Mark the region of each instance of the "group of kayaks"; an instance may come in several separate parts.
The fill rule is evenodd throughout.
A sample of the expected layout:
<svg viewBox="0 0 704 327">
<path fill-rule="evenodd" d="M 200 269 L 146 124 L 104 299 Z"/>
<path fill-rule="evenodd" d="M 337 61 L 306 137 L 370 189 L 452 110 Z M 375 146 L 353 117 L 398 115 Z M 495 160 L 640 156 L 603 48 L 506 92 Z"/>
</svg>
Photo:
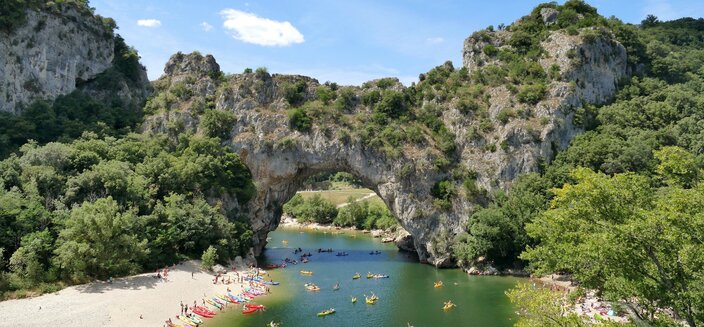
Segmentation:
<svg viewBox="0 0 704 327">
<path fill-rule="evenodd" d="M 443 309 L 444 311 L 448 311 L 456 307 L 456 303 L 455 305 L 452 301 L 448 300 L 447 302 L 444 302 Z M 445 285 L 444 284 L 442 280 L 437 280 L 439 281 L 434 282 L 434 288 L 441 288 Z"/>
<path fill-rule="evenodd" d="M 219 294 L 203 300 L 203 306 L 196 305 L 190 308 L 190 312 L 186 315 L 182 314 L 175 316 L 180 322 L 176 323 L 170 319 L 165 323 L 171 327 L 196 327 L 203 323 L 205 318 L 213 318 L 216 314 L 215 309 L 222 309 L 229 304 L 243 304 L 242 311 L 243 314 L 250 314 L 255 312 L 264 310 L 266 306 L 250 302 L 256 297 L 267 293 L 265 285 L 277 285 L 280 283 L 269 280 L 265 281 L 262 275 L 267 273 L 263 271 L 258 271 L 255 273 L 249 273 L 243 279 L 251 281 L 250 286 L 244 287 L 243 291 L 236 295 L 229 291 L 223 294 Z M 279 324 L 272 321 L 268 326 L 279 326 Z"/>
</svg>

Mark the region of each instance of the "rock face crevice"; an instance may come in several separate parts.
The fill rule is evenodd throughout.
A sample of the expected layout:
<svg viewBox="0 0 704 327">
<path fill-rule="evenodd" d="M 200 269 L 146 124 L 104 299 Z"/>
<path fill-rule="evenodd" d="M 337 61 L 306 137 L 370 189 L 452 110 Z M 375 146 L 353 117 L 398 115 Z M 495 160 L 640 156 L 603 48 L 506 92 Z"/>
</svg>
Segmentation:
<svg viewBox="0 0 704 327">
<path fill-rule="evenodd" d="M 291 198 L 309 176 L 320 172 L 345 171 L 360 177 L 366 186 L 375 191 L 386 204 L 404 229 L 412 235 L 414 247 L 421 261 L 440 266 L 452 266 L 451 246 L 456 234 L 461 232 L 478 204 L 476 198 L 455 196 L 445 205 L 439 207 L 431 191 L 438 182 L 452 177 L 452 172 L 437 167 L 434 161 L 438 156 L 430 142 L 401 145 L 398 155 L 392 155 L 346 134 L 344 123 L 333 121 L 314 121 L 309 131 L 301 132 L 290 127 L 287 111 L 291 107 L 286 99 L 287 88 L 292 84 L 304 86 L 303 99 L 314 99 L 316 90 L 321 87 L 316 80 L 301 76 L 271 75 L 264 71 L 238 74 L 223 78 L 213 56 L 175 54 L 166 66 L 165 75 L 155 82 L 159 94 L 177 94 L 181 96 L 146 119 L 143 129 L 149 132 L 165 132 L 174 135 L 186 131 L 208 134 L 202 123 L 203 113 L 210 110 L 226 112 L 232 117 L 227 126 L 223 144 L 238 153 L 251 171 L 257 190 L 256 196 L 241 208 L 249 218 L 255 234 L 253 241 L 256 255 L 265 245 L 267 233 L 275 229 L 280 222 L 283 204 Z M 480 139 L 469 136 L 471 127 L 477 124 L 475 117 L 461 113 L 451 98 L 444 105 L 448 108 L 442 114 L 441 120 L 455 136 L 454 165 L 474 172 L 477 185 L 488 192 L 499 189 L 508 190 L 512 181 L 522 173 L 539 171 L 541 162 L 548 161 L 584 129 L 575 120 L 576 111 L 584 105 L 604 103 L 614 97 L 618 80 L 627 77 L 626 53 L 622 45 L 608 38 L 585 42 L 581 37 L 554 32 L 541 44 L 550 55 L 540 61 L 545 70 L 557 65 L 561 76 L 547 84 L 547 97 L 535 104 L 525 105 L 520 109 L 529 114 L 499 124 L 498 112 L 516 105 L 515 96 L 504 86 L 491 87 L 486 92 L 489 97 L 489 115 L 495 126 L 487 136 Z M 485 56 L 481 50 L 485 41 L 471 37 L 464 43 L 464 65 L 470 73 L 487 65 L 500 64 Z M 371 108 L 360 103 L 359 95 L 370 90 L 361 87 L 345 87 L 358 98 L 348 116 L 369 114 Z M 502 48 L 508 35 L 492 37 L 495 47 Z M 394 88 L 403 89 L 398 83 Z"/>
</svg>

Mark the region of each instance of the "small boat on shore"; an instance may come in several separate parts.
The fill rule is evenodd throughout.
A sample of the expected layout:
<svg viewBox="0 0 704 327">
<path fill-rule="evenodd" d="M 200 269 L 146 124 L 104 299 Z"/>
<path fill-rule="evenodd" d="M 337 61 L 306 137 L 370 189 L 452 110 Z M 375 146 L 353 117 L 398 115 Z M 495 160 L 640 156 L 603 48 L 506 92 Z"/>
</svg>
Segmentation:
<svg viewBox="0 0 704 327">
<path fill-rule="evenodd" d="M 331 309 L 325 310 L 323 311 L 318 313 L 317 316 L 320 317 L 326 316 L 332 314 L 333 314 L 337 311 L 333 308 L 329 308 Z"/>
<path fill-rule="evenodd" d="M 243 314 L 250 314 L 263 309 L 258 308 L 250 308 L 244 307 L 242 311 Z"/>
</svg>

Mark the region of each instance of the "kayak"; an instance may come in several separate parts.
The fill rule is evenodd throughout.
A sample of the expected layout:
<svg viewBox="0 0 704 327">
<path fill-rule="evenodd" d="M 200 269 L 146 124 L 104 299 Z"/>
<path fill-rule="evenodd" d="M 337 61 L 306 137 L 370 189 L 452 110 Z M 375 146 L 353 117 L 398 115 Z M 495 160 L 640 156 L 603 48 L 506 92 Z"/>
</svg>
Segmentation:
<svg viewBox="0 0 704 327">
<path fill-rule="evenodd" d="M 184 322 L 188 325 L 194 327 L 196 326 L 196 322 L 195 324 L 193 321 L 182 315 L 178 315 L 177 318 Z"/>
<path fill-rule="evenodd" d="M 225 301 L 233 303 L 237 303 L 237 302 L 230 298 L 223 295 L 216 295 L 216 297 L 224 301 Z"/>
<path fill-rule="evenodd" d="M 195 308 L 207 314 L 211 315 L 215 315 L 217 313 L 211 310 L 210 310 L 203 306 L 196 306 Z"/>
<path fill-rule="evenodd" d="M 222 305 L 218 303 L 217 303 L 210 299 L 206 299 L 205 301 L 209 304 L 210 304 L 218 308 L 218 309 L 222 309 Z"/>
<path fill-rule="evenodd" d="M 243 308 L 242 313 L 245 314 L 250 314 L 259 310 L 261 309 L 255 308 Z"/>
<path fill-rule="evenodd" d="M 264 307 L 266 306 L 259 304 L 245 304 L 246 309 L 247 308 L 262 309 L 266 308 Z"/>
<path fill-rule="evenodd" d="M 435 288 L 439 288 L 443 287 L 443 282 L 441 281 L 437 281 L 439 282 L 435 282 L 434 285 Z"/>
<path fill-rule="evenodd" d="M 264 284 L 269 285 L 273 285 L 275 286 L 280 284 L 279 282 L 267 281 L 265 281 Z"/>
<path fill-rule="evenodd" d="M 445 301 L 443 308 L 444 311 L 448 311 L 456 307 L 456 304 L 455 304 L 450 301 L 446 302 Z"/>
<path fill-rule="evenodd" d="M 277 323 L 273 321 L 272 321 L 265 326 L 270 327 L 279 327 L 280 325 L 280 323 Z"/>
<path fill-rule="evenodd" d="M 361 278 L 360 274 L 356 274 L 351 278 L 354 280 L 359 279 Z"/>
<path fill-rule="evenodd" d="M 193 310 L 192 308 L 192 312 L 202 317 L 206 318 L 210 318 L 214 317 L 214 314 L 211 314 L 204 311 L 198 308 L 194 308 Z"/>
<path fill-rule="evenodd" d="M 356 297 L 352 297 L 351 300 L 352 303 L 356 303 L 357 302 L 357 298 Z"/>
<path fill-rule="evenodd" d="M 191 313 L 191 314 L 187 316 L 190 320 L 197 324 L 202 324 L 203 322 L 203 320 Z"/>
<path fill-rule="evenodd" d="M 309 276 L 313 275 L 313 272 L 312 271 L 308 271 L 302 270 L 301 269 L 300 274 L 305 276 Z"/>
<path fill-rule="evenodd" d="M 320 317 L 330 315 L 330 314 L 334 314 L 336 312 L 334 308 L 332 308 L 318 313 L 317 316 Z"/>
</svg>

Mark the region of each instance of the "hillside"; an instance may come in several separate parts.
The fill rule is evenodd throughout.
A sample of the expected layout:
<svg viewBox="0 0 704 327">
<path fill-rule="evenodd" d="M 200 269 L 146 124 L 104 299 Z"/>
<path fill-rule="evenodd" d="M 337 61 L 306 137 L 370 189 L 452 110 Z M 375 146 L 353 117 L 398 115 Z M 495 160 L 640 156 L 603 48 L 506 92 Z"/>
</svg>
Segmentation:
<svg viewBox="0 0 704 327">
<path fill-rule="evenodd" d="M 0 20 L 0 122 L 0 157 L 5 157 L 30 139 L 43 143 L 59 139 L 68 140 L 78 138 L 84 130 L 105 134 L 120 135 L 135 127 L 141 118 L 141 109 L 150 91 L 150 87 L 144 67 L 139 64 L 137 51 L 127 46 L 119 35 L 115 34 L 116 24 L 112 19 L 95 15 L 86 1 L 26 1 L 10 0 L 3 3 L 3 16 Z"/>
</svg>

